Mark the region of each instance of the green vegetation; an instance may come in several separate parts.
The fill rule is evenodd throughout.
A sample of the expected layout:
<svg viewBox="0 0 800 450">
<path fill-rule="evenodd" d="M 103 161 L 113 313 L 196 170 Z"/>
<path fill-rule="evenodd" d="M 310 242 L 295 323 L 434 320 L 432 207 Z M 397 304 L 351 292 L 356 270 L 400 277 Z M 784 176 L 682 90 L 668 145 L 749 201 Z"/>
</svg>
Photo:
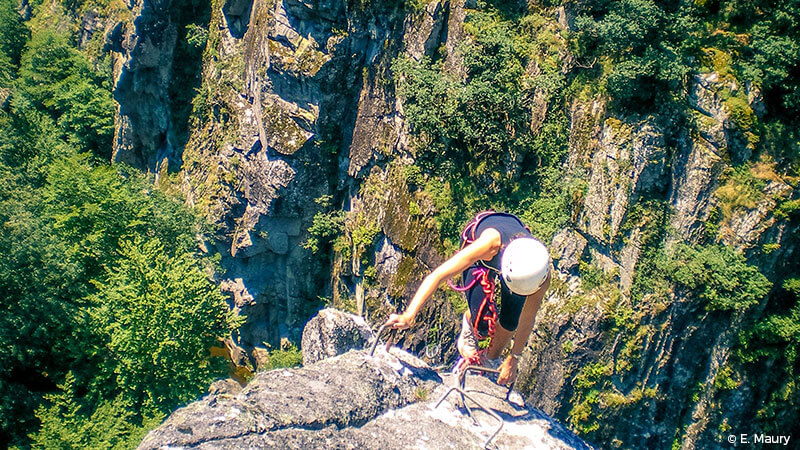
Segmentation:
<svg viewBox="0 0 800 450">
<path fill-rule="evenodd" d="M 75 37 L 56 24 L 66 20 L 59 9 L 34 2 L 34 19 L 24 24 L 16 12 L 16 2 L 4 0 L 0 2 L 0 88 L 7 89 L 8 100 L 0 110 L 0 240 L 0 309 L 0 348 L 0 446 L 87 448 L 131 447 L 168 412 L 200 395 L 212 379 L 228 372 L 225 363 L 210 357 L 209 348 L 236 326 L 223 296 L 207 275 L 212 262 L 196 252 L 196 236 L 206 228 L 180 198 L 159 189 L 149 177 L 127 166 L 109 166 L 113 117 L 109 60 L 92 58 L 74 45 Z M 161 186 L 170 185 L 165 176 Z"/>
<path fill-rule="evenodd" d="M 714 245 L 693 247 L 682 244 L 676 245 L 663 267 L 663 273 L 666 279 L 674 282 L 677 287 L 687 289 L 710 311 L 722 311 L 743 310 L 763 300 L 771 287 L 771 283 L 759 272 L 757 267 L 747 264 L 745 257 L 728 246 Z"/>
<path fill-rule="evenodd" d="M 755 377 L 751 387 L 767 396 L 766 400 L 757 412 L 756 421 L 765 432 L 778 432 L 796 425 L 796 418 L 800 410 L 800 372 L 798 368 L 800 361 L 800 279 L 795 268 L 794 275 L 786 279 L 774 295 L 774 300 L 768 313 L 751 327 L 742 331 L 739 336 L 740 345 L 737 351 L 737 356 L 749 374 L 763 374 L 763 377 Z"/>
<path fill-rule="evenodd" d="M 259 367 L 259 370 L 271 370 L 281 368 L 288 368 L 300 366 L 302 365 L 302 354 L 297 345 L 291 342 L 287 338 L 282 338 L 280 348 L 269 350 L 268 364 L 264 366 Z"/>
<path fill-rule="evenodd" d="M 631 300 L 606 295 L 605 312 L 606 350 L 598 360 L 578 369 L 572 382 L 574 391 L 571 399 L 568 420 L 575 430 L 598 442 L 618 441 L 622 432 L 616 425 L 624 423 L 626 414 L 637 413 L 652 406 L 651 402 L 659 400 L 659 386 L 642 386 L 638 376 L 646 343 L 651 342 L 672 318 L 666 312 L 671 301 L 670 296 L 677 295 L 681 301 L 686 301 L 691 309 L 710 313 L 698 315 L 697 331 L 722 322 L 729 325 L 731 316 L 743 313 L 756 304 L 766 302 L 771 283 L 755 266 L 748 264 L 743 255 L 730 247 L 721 245 L 705 245 L 691 246 L 677 242 L 667 251 L 654 245 L 643 256 L 637 271 Z M 719 391 L 734 390 L 742 384 L 742 378 L 735 365 L 724 365 L 719 370 L 712 386 Z M 653 216 L 644 201 L 630 220 L 643 225 L 648 240 L 660 236 L 657 216 Z M 603 273 L 582 262 L 581 273 L 592 280 L 590 287 L 603 286 Z M 688 402 L 696 403 L 708 387 L 699 382 L 683 390 Z"/>
<path fill-rule="evenodd" d="M 770 2 L 706 1 L 684 2 L 674 5 L 648 0 L 598 1 L 581 0 L 574 6 L 579 13 L 575 20 L 576 34 L 571 44 L 579 59 L 588 66 L 586 70 L 599 79 L 604 91 L 608 93 L 616 107 L 630 111 L 651 110 L 660 103 L 672 101 L 688 74 L 694 71 L 715 71 L 722 76 L 753 83 L 765 90 L 765 97 L 775 101 L 777 107 L 796 112 L 800 106 L 800 99 L 797 88 L 800 78 L 795 69 L 800 52 L 798 29 L 790 24 L 796 24 L 800 15 L 796 5 L 787 1 Z M 733 110 L 744 110 L 733 104 Z"/>
<path fill-rule="evenodd" d="M 302 244 L 304 248 L 308 249 L 315 253 L 319 252 L 324 245 L 328 244 L 335 238 L 341 235 L 343 229 L 345 217 L 345 212 L 340 210 L 335 210 L 326 212 L 318 212 L 314 217 L 311 225 L 308 230 L 309 236 L 307 240 Z M 330 203 L 332 196 L 326 195 L 315 200 L 315 202 L 325 209 L 330 208 Z"/>
<path fill-rule="evenodd" d="M 185 145 L 189 135 L 194 99 L 201 85 L 202 63 L 202 56 L 209 38 L 209 28 L 211 2 L 206 0 L 173 0 L 170 5 L 170 15 L 177 27 L 179 35 L 174 52 L 172 77 L 169 87 L 169 92 L 171 115 L 171 120 L 175 130 L 177 145 Z"/>
<path fill-rule="evenodd" d="M 488 207 L 519 213 L 529 223 L 537 236 L 547 239 L 569 218 L 568 206 L 570 191 L 557 169 L 566 154 L 568 133 L 563 94 L 565 79 L 558 62 L 558 50 L 567 45 L 560 33 L 539 14 L 508 20 L 498 11 L 489 8 L 484 11 L 471 11 L 465 28 L 472 38 L 456 50 L 464 63 L 467 75 L 465 80 L 447 70 L 444 58 L 424 59 L 420 62 L 401 57 L 392 66 L 407 117 L 416 136 L 415 159 L 424 181 L 416 183 L 433 198 L 439 229 L 452 245 L 456 244 L 461 227 L 475 213 Z M 531 129 L 531 121 L 539 121 L 537 129 Z"/>
<path fill-rule="evenodd" d="M 12 99 L 12 108 L 17 111 L 34 110 L 51 118 L 58 128 L 63 140 L 80 149 L 95 149 L 97 156 L 109 159 L 113 129 L 113 106 L 110 89 L 110 67 L 105 67 L 103 72 L 95 70 L 85 56 L 71 45 L 69 35 L 42 29 L 32 35 L 21 57 L 18 78 Z"/>
</svg>

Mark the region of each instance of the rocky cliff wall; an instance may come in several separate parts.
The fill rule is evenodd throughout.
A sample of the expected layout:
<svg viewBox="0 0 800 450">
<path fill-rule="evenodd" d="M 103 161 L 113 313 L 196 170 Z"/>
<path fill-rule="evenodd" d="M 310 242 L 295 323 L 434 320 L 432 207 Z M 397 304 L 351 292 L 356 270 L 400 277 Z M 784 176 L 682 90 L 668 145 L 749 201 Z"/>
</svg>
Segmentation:
<svg viewBox="0 0 800 450">
<path fill-rule="evenodd" d="M 452 252 L 443 239 L 439 217 L 461 199 L 445 204 L 421 187 L 415 165 L 421 144 L 409 124 L 391 63 L 400 56 L 441 58 L 443 70 L 458 81 L 469 75 L 458 47 L 474 37 L 469 18 L 477 4 L 461 1 L 393 3 L 282 0 L 230 0 L 213 2 L 194 122 L 182 159 L 181 179 L 189 200 L 220 226 L 204 250 L 220 255 L 219 283 L 231 296 L 231 306 L 248 318 L 230 344 L 248 351 L 287 337 L 297 341 L 304 322 L 320 303 L 319 298 L 361 314 L 374 324 L 405 304 L 425 274 Z M 741 250 L 766 276 L 778 276 L 796 256 L 795 229 L 778 210 L 780 203 L 797 196 L 793 181 L 777 174 L 775 162 L 754 158 L 752 139 L 727 102 L 731 95 L 747 99 L 744 109 L 756 115 L 763 111 L 759 91 L 715 72 L 693 74 L 686 84 L 686 115 L 668 111 L 620 115 L 608 107 L 608 97 L 594 92 L 565 95 L 542 87 L 532 92 L 528 129 L 513 132 L 544 133 L 552 115 L 563 114 L 568 123 L 561 177 L 576 187 L 564 208 L 567 221 L 555 233 L 550 246 L 557 275 L 524 359 L 520 386 L 533 404 L 585 433 L 599 433 L 605 442 L 634 446 L 696 446 L 704 440 L 718 442 L 722 431 L 741 424 L 763 398 L 763 394 L 740 392 L 721 381 L 731 371 L 729 361 L 738 328 L 760 317 L 765 301 L 743 313 L 707 311 L 695 301 L 696 293 L 670 287 L 656 295 L 642 295 L 641 284 L 657 257 L 680 243 L 724 243 Z M 130 152 L 119 146 L 117 159 L 152 168 L 172 150 L 160 139 L 171 127 L 161 119 L 167 63 L 172 24 L 163 20 L 149 28 L 134 28 L 119 50 L 123 57 L 115 97 L 120 102 L 119 135 L 143 136 Z M 411 332 L 396 337 L 398 344 L 438 363 L 453 360 L 459 298 L 439 292 Z M 524 71 L 533 78 L 548 68 L 568 78 L 588 64 L 573 58 L 563 37 L 573 25 L 574 12 L 564 7 L 539 9 L 537 33 L 545 34 L 550 59 L 533 62 Z M 154 100 L 150 122 L 140 122 L 126 80 L 139 80 Z M 737 199 L 737 170 L 758 181 L 753 201 Z M 509 177 L 519 182 L 521 162 L 514 159 L 508 166 Z M 327 233 L 336 238 L 315 248 L 308 242 Z M 132 11 L 146 24 L 147 10 L 132 5 Z"/>
<path fill-rule="evenodd" d="M 221 286 L 233 296 L 233 307 L 249 318 L 239 332 L 237 344 L 248 350 L 287 337 L 297 341 L 301 327 L 322 296 L 337 304 L 352 301 L 355 310 L 383 317 L 395 308 L 396 299 L 409 295 L 422 273 L 442 260 L 431 204 L 416 202 L 403 176 L 403 157 L 409 158 L 408 130 L 394 93 L 390 63 L 401 53 L 419 58 L 436 50 L 459 25 L 445 22 L 451 9 L 464 7 L 435 1 L 415 12 L 398 3 L 368 8 L 337 2 L 294 2 L 256 1 L 225 4 L 212 11 L 208 46 L 205 53 L 201 94 L 205 108 L 184 152 L 183 178 L 190 201 L 204 210 L 222 228 L 207 250 L 221 254 Z M 345 208 L 343 248 L 332 261 L 325 261 L 304 247 L 316 214 Z M 407 344 L 419 350 L 428 337 L 422 328 Z M 417 214 L 409 214 L 412 203 L 423 206 Z M 376 271 L 365 276 L 365 264 Z M 441 332 L 454 331 L 448 324 Z M 448 303 L 437 297 L 436 305 Z"/>
<path fill-rule="evenodd" d="M 777 198 L 788 199 L 795 192 L 788 179 L 769 175 L 761 193 L 763 200 L 729 211 L 719 227 L 714 216 L 727 207 L 722 188 L 729 185 L 734 163 L 748 160 L 751 150 L 720 97 L 724 88 L 743 89 L 724 83 L 716 73 L 697 75 L 690 84 L 691 121 L 677 125 L 672 118 L 650 116 L 633 121 L 608 116 L 599 100 L 572 103 L 570 152 L 563 172 L 588 178 L 575 223 L 555 235 L 550 248 L 558 278 L 537 321 L 539 325 L 526 353 L 521 381 L 530 401 L 556 417 L 566 418 L 586 432 L 598 432 L 603 442 L 624 442 L 626 446 L 695 448 L 725 442 L 727 426 L 744 423 L 743 409 L 753 412 L 758 402 L 748 389 L 729 391 L 734 388 L 719 381 L 730 374 L 732 348 L 737 344 L 743 324 L 760 317 L 767 300 L 744 312 L 711 312 L 695 301 L 695 294 L 680 289 L 637 298 L 631 290 L 646 251 L 667 250 L 679 242 L 697 243 L 713 240 L 742 249 L 763 273 L 772 275 L 786 269 L 786 260 L 797 255 L 790 223 L 776 219 Z M 600 283 L 586 283 L 593 265 L 604 272 Z M 766 243 L 773 243 L 776 251 L 763 251 Z M 595 397 L 586 396 L 587 389 L 595 389 Z"/>
</svg>

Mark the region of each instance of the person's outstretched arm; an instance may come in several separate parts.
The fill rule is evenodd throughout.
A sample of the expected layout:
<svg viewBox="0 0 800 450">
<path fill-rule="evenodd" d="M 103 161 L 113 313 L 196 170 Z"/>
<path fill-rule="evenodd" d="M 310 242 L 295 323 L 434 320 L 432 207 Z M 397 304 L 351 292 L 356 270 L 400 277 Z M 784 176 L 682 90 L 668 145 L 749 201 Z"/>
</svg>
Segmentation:
<svg viewBox="0 0 800 450">
<path fill-rule="evenodd" d="M 478 239 L 461 250 L 438 267 L 425 278 L 415 294 L 404 314 L 392 314 L 385 324 L 396 329 L 404 329 L 413 325 L 416 315 L 435 291 L 441 282 L 463 271 L 478 260 L 488 260 L 495 256 L 501 246 L 501 237 L 499 232 L 493 228 L 488 228 L 481 233 Z"/>
</svg>

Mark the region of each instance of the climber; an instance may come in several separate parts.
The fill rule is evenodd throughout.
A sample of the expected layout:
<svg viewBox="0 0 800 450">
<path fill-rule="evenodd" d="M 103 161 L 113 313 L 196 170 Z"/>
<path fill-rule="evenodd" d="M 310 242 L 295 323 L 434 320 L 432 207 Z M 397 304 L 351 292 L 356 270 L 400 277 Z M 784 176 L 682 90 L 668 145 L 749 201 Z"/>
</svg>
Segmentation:
<svg viewBox="0 0 800 450">
<path fill-rule="evenodd" d="M 391 314 L 385 325 L 398 329 L 406 329 L 414 324 L 416 315 L 441 283 L 446 280 L 455 290 L 465 292 L 469 307 L 464 314 L 457 346 L 461 358 L 456 366 L 457 371 L 469 365 L 499 366 L 498 384 L 512 384 L 516 377 L 518 363 L 532 329 L 537 312 L 550 282 L 550 259 L 546 247 L 531 235 L 529 230 L 520 219 L 511 214 L 486 211 L 477 215 L 461 233 L 461 250 L 425 277 L 406 310 L 401 314 Z M 450 284 L 449 279 L 462 272 L 462 287 Z M 499 281 L 501 297 L 499 312 L 494 298 L 495 288 Z M 513 337 L 514 341 L 509 355 L 501 361 L 500 356 Z M 490 338 L 488 349 L 480 350 L 477 341 Z"/>
</svg>

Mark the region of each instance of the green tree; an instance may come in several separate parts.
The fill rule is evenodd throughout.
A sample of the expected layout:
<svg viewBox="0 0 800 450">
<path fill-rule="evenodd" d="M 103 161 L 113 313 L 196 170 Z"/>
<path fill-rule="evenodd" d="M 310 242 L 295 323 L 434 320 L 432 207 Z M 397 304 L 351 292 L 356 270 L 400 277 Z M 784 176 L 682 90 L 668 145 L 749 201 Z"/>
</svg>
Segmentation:
<svg viewBox="0 0 800 450">
<path fill-rule="evenodd" d="M 693 247 L 685 244 L 677 244 L 669 256 L 669 260 L 664 266 L 664 275 L 680 287 L 687 289 L 696 294 L 707 310 L 743 310 L 765 299 L 771 287 L 771 283 L 767 279 L 756 267 L 747 263 L 743 255 L 732 248 L 724 245 L 710 245 Z"/>
<path fill-rule="evenodd" d="M 224 297 L 190 252 L 182 252 L 171 257 L 159 240 L 154 238 L 146 241 L 139 239 L 121 243 L 120 253 L 121 258 L 116 267 L 108 272 L 105 281 L 97 282 L 98 292 L 91 297 L 93 304 L 89 311 L 96 342 L 104 343 L 104 348 L 97 350 L 108 352 L 101 365 L 103 375 L 97 376 L 100 390 L 108 381 L 135 405 L 147 411 L 170 411 L 177 405 L 190 401 L 205 389 L 213 378 L 224 373 L 224 367 L 210 363 L 209 348 L 231 331 L 233 323 Z"/>
<path fill-rule="evenodd" d="M 32 434 L 33 442 L 44 447 L 125 447 L 135 443 L 147 429 L 176 407 L 197 398 L 213 379 L 228 373 L 225 361 L 210 357 L 209 348 L 237 326 L 218 287 L 211 282 L 197 259 L 190 253 L 182 251 L 172 257 L 156 237 L 147 241 L 137 238 L 120 244 L 120 259 L 115 267 L 107 270 L 105 281 L 96 281 L 98 292 L 89 297 L 87 356 L 97 361 L 96 370 L 84 374 L 87 380 L 77 380 L 71 371 L 57 393 L 46 396 L 48 406 L 39 407 L 36 415 L 43 422 L 39 432 Z M 79 387 L 85 391 L 85 395 L 78 395 Z"/>
<path fill-rule="evenodd" d="M 17 11 L 18 2 L 14 0 L 0 0 L 0 55 L 5 55 L 8 64 L 14 66 L 18 65 L 21 54 L 29 35 L 29 31 L 25 26 L 20 15 Z"/>
<path fill-rule="evenodd" d="M 67 141 L 81 151 L 90 151 L 105 158 L 110 157 L 114 108 L 111 96 L 109 75 L 96 71 L 82 53 L 71 45 L 67 35 L 47 30 L 42 30 L 33 34 L 21 58 L 17 88 L 15 92 L 14 110 L 18 112 L 31 106 L 50 116 L 57 124 Z"/>
<path fill-rule="evenodd" d="M 4 435 L 0 439 L 19 442 L 36 424 L 33 412 L 43 393 L 53 391 L 68 371 L 73 371 L 82 392 L 99 386 L 89 386 L 102 360 L 99 353 L 88 350 L 86 343 L 95 341 L 96 335 L 88 312 L 98 288 L 91 280 L 102 283 L 108 275 L 106 268 L 115 267 L 122 256 L 119 243 L 138 238 L 161 242 L 167 255 L 191 254 L 196 245 L 196 234 L 202 231 L 195 216 L 178 199 L 169 197 L 154 187 L 149 179 L 137 171 L 120 166 L 94 165 L 91 157 L 70 153 L 70 146 L 62 144 L 63 154 L 58 158 L 47 155 L 51 148 L 29 154 L 24 158 L 14 154 L 15 146 L 10 142 L 4 147 L 0 136 L 0 161 L 17 164 L 23 167 L 0 163 L 0 218 L 4 226 L 0 238 L 0 300 L 0 346 L 6 350 L 0 356 L 0 422 Z M 94 395 L 111 400 L 110 394 L 102 390 Z M 43 123 L 53 123 L 47 116 L 40 116 Z"/>
</svg>

